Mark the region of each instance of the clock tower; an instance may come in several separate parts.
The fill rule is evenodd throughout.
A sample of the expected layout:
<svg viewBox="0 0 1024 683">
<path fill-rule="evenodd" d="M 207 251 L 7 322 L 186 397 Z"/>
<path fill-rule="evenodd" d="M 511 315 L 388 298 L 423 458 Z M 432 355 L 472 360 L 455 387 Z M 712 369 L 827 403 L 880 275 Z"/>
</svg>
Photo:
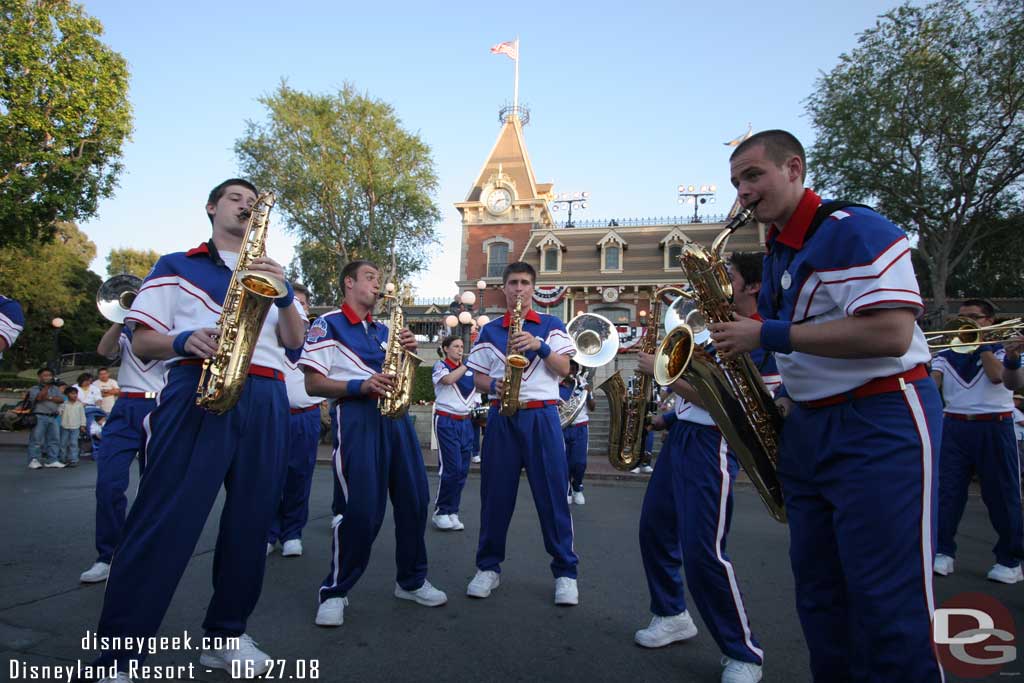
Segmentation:
<svg viewBox="0 0 1024 683">
<path fill-rule="evenodd" d="M 536 182 L 524 140 L 523 127 L 529 120 L 529 111 L 521 106 L 504 108 L 499 116 L 502 126 L 496 141 L 464 201 L 455 204 L 462 217 L 462 234 L 460 268 L 458 288 L 475 290 L 477 281 L 483 279 L 491 286 L 485 294 L 484 305 L 504 308 L 504 298 L 493 286 L 500 286 L 502 272 L 506 264 L 524 259 L 531 237 L 531 231 L 555 226 L 548 207 L 552 184 Z"/>
</svg>

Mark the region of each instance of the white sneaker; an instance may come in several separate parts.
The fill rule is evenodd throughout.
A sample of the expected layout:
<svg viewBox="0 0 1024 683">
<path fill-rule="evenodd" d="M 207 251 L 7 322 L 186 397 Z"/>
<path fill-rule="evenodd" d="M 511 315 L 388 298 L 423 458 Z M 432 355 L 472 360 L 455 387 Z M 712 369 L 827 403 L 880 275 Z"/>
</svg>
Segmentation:
<svg viewBox="0 0 1024 683">
<path fill-rule="evenodd" d="M 586 501 L 584 495 L 582 491 L 574 491 L 572 495 L 572 502 L 577 505 L 584 505 Z"/>
<path fill-rule="evenodd" d="M 646 473 L 653 473 L 653 467 L 650 465 L 645 465 L 640 468 L 641 472 Z"/>
<path fill-rule="evenodd" d="M 569 577 L 558 577 L 555 581 L 555 592 L 554 601 L 556 605 L 578 605 L 579 599 L 577 580 Z"/>
<path fill-rule="evenodd" d="M 1024 580 L 1024 574 L 1020 565 L 1013 568 L 996 563 L 986 575 L 989 580 L 1007 584 L 1014 584 Z"/>
<path fill-rule="evenodd" d="M 332 529 L 339 525 L 343 519 L 343 515 L 337 514 L 332 517 L 330 524 L 330 528 Z"/>
<path fill-rule="evenodd" d="M 110 566 L 108 563 L 100 562 L 95 562 L 91 567 L 80 575 L 80 582 L 85 583 L 96 583 L 104 581 L 108 578 Z"/>
<path fill-rule="evenodd" d="M 257 647 L 257 643 L 247 634 L 242 634 L 238 639 L 238 649 L 216 649 L 204 651 L 200 657 L 200 664 L 206 667 L 223 669 L 230 672 L 238 669 L 233 669 L 233 663 L 238 662 L 234 666 L 242 671 L 244 677 L 249 678 L 261 675 L 269 669 L 271 661 L 268 655 Z"/>
<path fill-rule="evenodd" d="M 573 497 L 571 493 L 567 495 L 567 503 L 571 505 L 573 502 Z"/>
<path fill-rule="evenodd" d="M 282 548 L 282 557 L 295 557 L 303 555 L 303 547 L 300 539 L 294 539 L 284 542 Z"/>
<path fill-rule="evenodd" d="M 456 531 L 460 531 L 465 529 L 464 525 L 458 517 L 457 512 L 452 514 L 448 515 L 449 520 L 451 524 L 451 529 Z"/>
<path fill-rule="evenodd" d="M 471 463 L 480 463 L 481 461 L 481 456 L 477 455 L 471 457 Z"/>
<path fill-rule="evenodd" d="M 59 461 L 53 461 L 45 464 L 43 467 L 48 468 L 63 468 L 67 465 Z"/>
<path fill-rule="evenodd" d="M 699 631 L 688 612 L 685 611 L 677 615 L 666 617 L 654 615 L 648 627 L 634 632 L 634 642 L 643 647 L 650 648 L 660 648 L 675 642 L 689 639 L 695 637 Z"/>
<path fill-rule="evenodd" d="M 948 576 L 954 572 L 954 558 L 944 554 L 938 553 L 935 557 L 933 568 L 934 573 L 943 576 Z"/>
<path fill-rule="evenodd" d="M 756 683 L 762 679 L 762 666 L 752 663 L 735 660 L 726 656 L 722 658 L 721 662 L 724 668 L 721 678 L 721 683 Z"/>
<path fill-rule="evenodd" d="M 266 548 L 266 555 L 269 556 L 275 551 L 275 544 L 273 543 L 268 542 Z"/>
<path fill-rule="evenodd" d="M 315 624 L 319 626 L 332 627 L 339 626 L 344 623 L 344 609 L 348 604 L 348 600 L 346 596 L 345 598 L 330 598 L 319 605 L 315 620 Z"/>
<path fill-rule="evenodd" d="M 487 598 L 500 584 L 499 573 L 492 571 L 486 571 L 478 570 L 476 574 L 467 587 L 467 595 L 471 597 L 480 598 Z"/>
<path fill-rule="evenodd" d="M 434 514 L 432 518 L 432 522 L 435 527 L 440 530 L 452 530 L 453 527 L 448 514 Z"/>
<path fill-rule="evenodd" d="M 638 474 L 641 472 L 641 468 L 642 467 L 638 466 L 628 471 L 633 474 Z"/>
<path fill-rule="evenodd" d="M 38 459 L 33 458 L 28 465 L 28 469 L 38 469 L 43 467 L 43 466 Z"/>
<path fill-rule="evenodd" d="M 444 605 L 447 601 L 447 596 L 444 592 L 437 589 L 431 585 L 429 581 L 424 580 L 423 586 L 413 591 L 407 591 L 396 584 L 394 594 L 396 598 L 413 601 L 421 605 L 429 607 L 434 607 Z"/>
<path fill-rule="evenodd" d="M 116 677 L 110 678 L 110 677 L 99 679 L 98 683 L 132 683 L 132 679 L 128 677 L 127 673 L 118 671 Z"/>
</svg>

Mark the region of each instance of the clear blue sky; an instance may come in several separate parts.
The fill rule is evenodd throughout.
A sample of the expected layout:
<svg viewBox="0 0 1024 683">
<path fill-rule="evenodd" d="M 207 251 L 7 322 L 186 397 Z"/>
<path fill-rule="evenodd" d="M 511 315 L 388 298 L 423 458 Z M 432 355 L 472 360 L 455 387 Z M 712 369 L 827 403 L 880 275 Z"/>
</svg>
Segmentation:
<svg viewBox="0 0 1024 683">
<path fill-rule="evenodd" d="M 520 101 L 532 107 L 525 137 L 538 181 L 555 183 L 555 191 L 590 190 L 592 199 L 581 219 L 679 215 L 687 211 L 675 201 L 679 183 L 715 183 L 720 191 L 712 211 L 726 210 L 735 196 L 728 183 L 727 142 L 747 129 L 787 128 L 809 145 L 813 135 L 802 104 L 820 72 L 832 69 L 839 55 L 855 47 L 857 33 L 874 25 L 878 15 L 898 5 L 895 0 L 732 2 L 473 2 L 171 2 L 163 3 L 92 0 L 83 4 L 106 28 L 105 42 L 125 56 L 130 66 L 135 132 L 124 153 L 125 171 L 115 196 L 101 204 L 98 217 L 82 226 L 99 250 L 92 268 L 103 275 L 107 252 L 115 247 L 151 248 L 163 253 L 192 247 L 209 236 L 203 205 L 210 186 L 238 172 L 232 147 L 248 119 L 264 119 L 257 97 L 273 90 L 282 77 L 302 90 L 332 91 L 346 81 L 394 106 L 406 129 L 418 132 L 432 149 L 441 186 L 436 199 L 444 214 L 430 268 L 414 280 L 418 296 L 451 296 L 458 273 L 460 219 L 452 203 L 463 200 L 499 132 L 497 109 L 512 98 L 513 61 L 488 53 L 492 44 L 521 37 Z M 271 232 L 270 255 L 285 264 L 291 260 L 293 238 L 277 227 Z"/>
</svg>

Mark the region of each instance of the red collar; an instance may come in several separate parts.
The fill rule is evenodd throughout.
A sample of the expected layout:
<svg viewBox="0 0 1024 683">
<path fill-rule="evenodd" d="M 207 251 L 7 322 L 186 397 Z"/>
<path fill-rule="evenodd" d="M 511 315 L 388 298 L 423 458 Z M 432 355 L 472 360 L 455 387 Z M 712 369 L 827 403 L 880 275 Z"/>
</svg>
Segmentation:
<svg viewBox="0 0 1024 683">
<path fill-rule="evenodd" d="M 803 246 L 807 231 L 821 203 L 821 198 L 812 190 L 808 188 L 805 192 L 792 216 L 781 231 L 774 225 L 770 227 L 766 242 L 770 245 L 773 241 L 777 241 L 799 251 Z"/>
<path fill-rule="evenodd" d="M 525 321 L 527 321 L 539 324 L 541 320 L 538 314 L 530 308 L 523 317 Z M 510 325 L 511 319 L 511 311 L 506 311 L 502 320 L 502 327 L 507 329 Z"/>
<path fill-rule="evenodd" d="M 452 362 L 450 359 L 446 358 L 444 360 L 445 365 L 450 369 L 453 370 L 458 368 L 460 364 Z"/>
<path fill-rule="evenodd" d="M 205 242 L 186 252 L 186 257 L 191 257 L 199 255 L 203 255 L 210 256 L 210 252 L 209 247 L 207 242 Z"/>
<path fill-rule="evenodd" d="M 353 325 L 362 322 L 362 321 L 352 308 L 347 303 L 343 303 L 340 310 L 345 316 L 348 321 Z M 364 321 L 373 324 L 372 314 L 368 313 Z"/>
<path fill-rule="evenodd" d="M 757 312 L 755 312 L 751 317 L 751 319 L 763 322 L 764 320 L 762 316 Z"/>
</svg>

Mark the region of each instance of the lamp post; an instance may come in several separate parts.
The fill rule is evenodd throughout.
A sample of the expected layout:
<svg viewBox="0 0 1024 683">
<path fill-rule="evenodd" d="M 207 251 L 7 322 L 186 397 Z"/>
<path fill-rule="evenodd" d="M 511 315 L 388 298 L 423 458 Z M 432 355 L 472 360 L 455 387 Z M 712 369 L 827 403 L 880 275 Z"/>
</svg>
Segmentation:
<svg viewBox="0 0 1024 683">
<path fill-rule="evenodd" d="M 569 228 L 574 227 L 572 220 L 572 210 L 574 205 L 579 204 L 580 210 L 588 208 L 586 203 L 589 198 L 589 191 L 581 191 L 583 192 L 565 193 L 556 196 L 558 198 L 551 202 L 552 210 L 557 211 L 564 205 L 568 207 L 568 218 L 565 227 Z"/>
<path fill-rule="evenodd" d="M 488 283 L 480 279 L 476 284 L 479 295 L 469 289 L 458 295 L 449 307 L 450 313 L 445 319 L 445 324 L 450 330 L 449 334 L 457 334 L 464 340 L 464 356 L 468 355 L 471 332 L 474 324 L 481 327 L 491 320 L 483 312 L 484 308 L 483 295 Z M 474 318 L 475 312 L 480 314 Z"/>
<path fill-rule="evenodd" d="M 54 340 L 53 345 L 54 353 L 52 365 L 55 375 L 59 372 L 60 357 L 59 338 L 59 333 L 65 322 L 61 317 L 56 317 L 52 319 L 51 324 L 54 332 L 53 339 Z"/>
<path fill-rule="evenodd" d="M 694 207 L 693 223 L 700 223 L 701 221 L 698 215 L 698 209 L 700 205 L 707 203 L 715 203 L 716 186 L 706 184 L 701 186 L 689 185 L 679 185 L 677 189 L 678 193 L 678 203 L 683 204 L 693 203 Z"/>
</svg>

